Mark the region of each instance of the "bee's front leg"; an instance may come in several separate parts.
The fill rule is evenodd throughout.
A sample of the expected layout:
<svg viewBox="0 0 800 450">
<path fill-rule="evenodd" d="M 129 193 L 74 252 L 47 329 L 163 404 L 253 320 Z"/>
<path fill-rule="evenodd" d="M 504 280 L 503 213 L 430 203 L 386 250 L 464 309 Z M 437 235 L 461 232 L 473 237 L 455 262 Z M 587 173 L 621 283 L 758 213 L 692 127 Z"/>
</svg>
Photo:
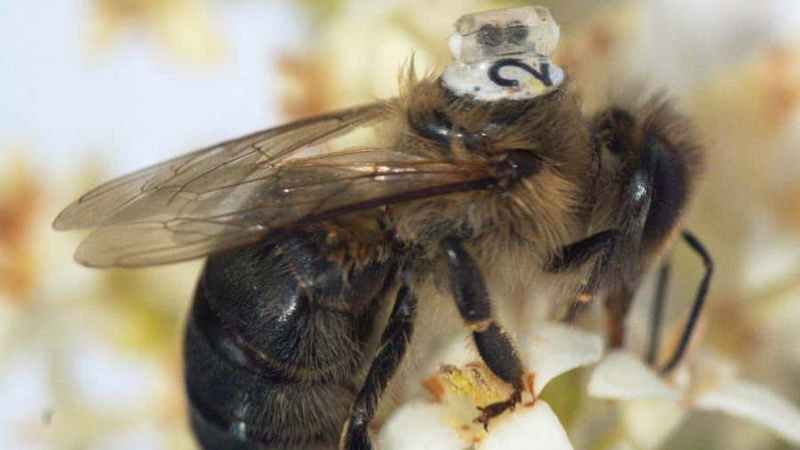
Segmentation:
<svg viewBox="0 0 800 450">
<path fill-rule="evenodd" d="M 474 260 L 465 250 L 460 240 L 453 238 L 449 238 L 442 241 L 441 245 L 448 263 L 450 286 L 459 311 L 467 326 L 472 330 L 475 343 L 481 357 L 490 370 L 499 378 L 513 387 L 514 391 L 508 400 L 489 405 L 481 409 L 482 414 L 475 420 L 487 426 L 491 419 L 501 414 L 508 409 L 512 409 L 522 400 L 522 393 L 526 388 L 526 371 L 511 340 L 493 317 L 491 301 L 486 288 L 483 276 Z"/>
<path fill-rule="evenodd" d="M 599 280 L 599 276 L 606 264 L 610 254 L 620 237 L 620 231 L 612 229 L 592 234 L 584 239 L 562 247 L 558 253 L 544 265 L 544 270 L 551 273 L 561 273 L 578 270 L 592 258 L 596 258 L 595 266 L 575 299 L 571 303 L 567 312 L 562 321 L 569 323 L 574 322 L 585 305 L 592 300 Z"/>
<path fill-rule="evenodd" d="M 707 250 L 698 237 L 688 230 L 682 230 L 682 237 L 694 252 L 700 257 L 704 267 L 704 274 L 698 287 L 690 314 L 685 326 L 678 346 L 666 364 L 660 369 L 662 373 L 668 373 L 677 367 L 680 363 L 685 354 L 702 311 L 708 292 L 711 280 L 714 270 L 714 263 L 712 258 Z M 652 348 L 657 344 L 651 344 Z M 652 360 L 656 360 L 655 355 Z M 663 302 L 663 298 L 659 301 Z"/>
</svg>

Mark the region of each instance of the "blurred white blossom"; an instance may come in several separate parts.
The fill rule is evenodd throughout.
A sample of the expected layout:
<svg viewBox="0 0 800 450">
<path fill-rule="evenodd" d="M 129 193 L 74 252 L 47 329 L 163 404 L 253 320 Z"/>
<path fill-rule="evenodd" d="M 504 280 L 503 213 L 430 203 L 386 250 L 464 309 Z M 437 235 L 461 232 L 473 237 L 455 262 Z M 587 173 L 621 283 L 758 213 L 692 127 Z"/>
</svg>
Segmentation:
<svg viewBox="0 0 800 450">
<path fill-rule="evenodd" d="M 700 355 L 669 378 L 664 379 L 643 363 L 639 357 L 627 351 L 613 351 L 594 370 L 588 386 L 589 394 L 594 397 L 617 401 L 622 411 L 622 432 L 617 435 L 620 445 L 627 445 L 640 450 L 658 449 L 666 437 L 680 425 L 691 410 L 703 410 L 718 411 L 755 422 L 768 428 L 791 444 L 800 445 L 800 409 L 764 386 L 740 379 L 736 375 L 736 370 L 732 363 L 708 354 Z"/>
</svg>

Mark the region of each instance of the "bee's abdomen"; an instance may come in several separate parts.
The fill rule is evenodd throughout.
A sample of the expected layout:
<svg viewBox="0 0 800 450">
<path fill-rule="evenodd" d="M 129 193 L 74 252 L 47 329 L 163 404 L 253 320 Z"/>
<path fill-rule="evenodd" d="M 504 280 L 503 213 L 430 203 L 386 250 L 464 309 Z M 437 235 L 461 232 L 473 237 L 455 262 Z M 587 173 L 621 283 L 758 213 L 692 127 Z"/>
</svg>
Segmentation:
<svg viewBox="0 0 800 450">
<path fill-rule="evenodd" d="M 185 374 L 193 428 L 202 448 L 208 449 L 325 448 L 335 444 L 356 393 L 354 379 L 360 368 L 375 298 L 383 294 L 390 270 L 390 264 L 366 264 L 363 269 L 346 272 L 342 264 L 331 259 L 327 246 L 317 234 L 296 232 L 274 237 L 254 245 L 210 257 L 199 283 L 187 328 L 185 348 Z"/>
<path fill-rule="evenodd" d="M 202 332 L 194 311 L 187 329 L 185 349 L 185 373 L 192 424 L 196 437 L 205 450 L 239 449 L 244 450 L 268 448 L 267 444 L 305 448 L 315 443 L 323 444 L 337 437 L 355 395 L 355 389 L 343 383 L 323 383 L 301 382 L 252 370 L 233 361 Z M 202 303 L 204 299 L 196 298 L 196 303 Z"/>
</svg>

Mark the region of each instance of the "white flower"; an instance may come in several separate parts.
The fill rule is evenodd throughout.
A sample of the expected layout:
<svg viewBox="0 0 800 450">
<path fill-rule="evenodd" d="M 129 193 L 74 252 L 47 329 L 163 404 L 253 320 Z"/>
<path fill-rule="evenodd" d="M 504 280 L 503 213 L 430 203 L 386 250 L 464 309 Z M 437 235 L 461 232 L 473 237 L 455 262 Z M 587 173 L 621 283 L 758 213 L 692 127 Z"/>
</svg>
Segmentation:
<svg viewBox="0 0 800 450">
<path fill-rule="evenodd" d="M 493 419 L 486 430 L 474 421 L 480 412 L 475 408 L 506 399 L 511 392 L 510 387 L 494 377 L 483 363 L 470 363 L 460 367 L 445 366 L 425 384 L 434 395 L 434 401 L 417 399 L 405 404 L 392 415 L 382 429 L 378 439 L 379 448 L 387 450 L 421 449 L 442 450 L 472 448 L 476 450 L 508 450 L 536 448 L 540 450 L 569 450 L 573 448 L 564 428 L 550 406 L 542 399 L 535 400 L 528 394 L 515 409 Z M 558 324 L 546 324 L 530 337 L 520 343 L 521 355 L 531 373 L 533 390 L 538 395 L 552 379 L 575 368 L 596 363 L 603 355 L 603 342 L 600 337 Z M 455 354 L 463 353 L 463 340 L 457 340 L 456 348 L 446 352 L 450 357 L 438 361 L 452 362 Z"/>
<path fill-rule="evenodd" d="M 595 368 L 588 386 L 589 394 L 595 397 L 619 401 L 622 414 L 622 431 L 617 444 L 643 450 L 657 448 L 672 431 L 679 426 L 687 414 L 692 410 L 718 411 L 755 422 L 770 429 L 792 444 L 800 446 L 800 409 L 793 405 L 764 386 L 739 379 L 732 364 L 710 354 L 701 354 L 697 361 L 686 367 L 682 367 L 669 381 L 661 378 L 635 355 L 626 351 L 616 351 L 611 353 Z"/>
<path fill-rule="evenodd" d="M 598 448 L 621 450 L 645 450 L 658 448 L 692 409 L 725 412 L 766 426 L 793 444 L 800 444 L 800 410 L 762 386 L 738 379 L 732 365 L 710 354 L 699 354 L 690 365 L 681 366 L 670 378 L 663 378 L 642 362 L 640 357 L 624 350 L 614 350 L 603 356 L 603 341 L 601 337 L 559 324 L 544 324 L 529 338 L 520 341 L 520 353 L 531 373 L 533 390 L 538 395 L 551 380 L 576 368 L 595 364 L 587 389 L 590 397 L 612 400 L 619 409 L 618 422 L 607 429 L 611 431 L 598 442 Z M 463 340 L 459 340 L 438 362 L 456 362 L 459 366 L 446 365 L 424 383 L 433 399 L 416 398 L 406 403 L 395 412 L 381 429 L 376 443 L 383 450 L 497 450 L 514 450 L 518 449 L 557 450 L 574 448 L 566 430 L 547 402 L 539 397 L 534 402 L 529 393 L 515 409 L 493 419 L 486 430 L 473 420 L 479 415 L 477 407 L 506 399 L 511 391 L 509 386 L 495 378 L 483 363 L 466 363 Z M 584 420 L 601 422 L 610 420 L 606 409 L 588 410 L 599 405 L 595 402 L 582 402 Z"/>
</svg>

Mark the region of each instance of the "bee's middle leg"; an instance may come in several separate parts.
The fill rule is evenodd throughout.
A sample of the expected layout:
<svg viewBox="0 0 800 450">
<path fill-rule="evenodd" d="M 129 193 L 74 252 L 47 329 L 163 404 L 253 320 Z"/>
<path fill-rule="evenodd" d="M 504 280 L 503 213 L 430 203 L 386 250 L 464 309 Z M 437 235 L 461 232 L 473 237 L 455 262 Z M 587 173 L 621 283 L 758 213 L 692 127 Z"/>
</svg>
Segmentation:
<svg viewBox="0 0 800 450">
<path fill-rule="evenodd" d="M 519 403 L 526 386 L 525 377 L 526 371 L 513 343 L 493 317 L 491 301 L 483 277 L 476 263 L 464 248 L 460 240 L 453 238 L 443 240 L 442 245 L 448 263 L 450 286 L 459 311 L 467 326 L 472 330 L 475 343 L 481 357 L 490 370 L 499 378 L 513 387 L 514 391 L 508 400 L 492 404 L 481 409 L 482 413 L 477 421 L 487 426 L 488 421 Z"/>
</svg>

